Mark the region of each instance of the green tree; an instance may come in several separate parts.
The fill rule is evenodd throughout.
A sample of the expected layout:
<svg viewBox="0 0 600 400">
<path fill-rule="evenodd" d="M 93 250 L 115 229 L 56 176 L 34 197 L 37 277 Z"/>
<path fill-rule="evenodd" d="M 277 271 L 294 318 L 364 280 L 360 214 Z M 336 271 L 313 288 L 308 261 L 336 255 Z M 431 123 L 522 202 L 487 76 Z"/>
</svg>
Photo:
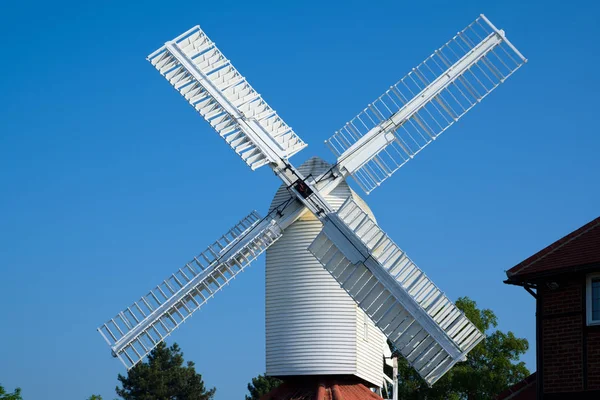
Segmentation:
<svg viewBox="0 0 600 400">
<path fill-rule="evenodd" d="M 4 388 L 0 384 L 0 400 L 23 400 L 21 394 L 21 389 L 17 387 L 13 393 L 7 393 Z"/>
<path fill-rule="evenodd" d="M 116 394 L 126 400 L 209 400 L 213 399 L 216 389 L 206 390 L 201 374 L 196 373 L 194 363 L 190 361 L 184 366 L 183 354 L 176 343 L 169 348 L 162 341 L 155 349 L 150 352 L 147 362 L 140 363 L 128 371 L 128 375 L 126 377 L 119 374 L 118 378 L 123 388 L 116 387 Z"/>
<path fill-rule="evenodd" d="M 94 394 L 90 396 L 87 400 L 103 400 L 101 395 L 96 395 Z"/>
<path fill-rule="evenodd" d="M 416 372 L 403 358 L 399 355 L 399 398 L 414 400 L 462 400 L 479 400 L 492 399 L 503 390 L 527 377 L 530 373 L 520 358 L 528 349 L 528 341 L 523 338 L 518 338 L 510 331 L 506 333 L 492 329 L 497 327 L 497 318 L 493 311 L 488 309 L 481 310 L 477 308 L 476 302 L 466 297 L 462 297 L 457 300 L 456 304 L 479 329 L 486 334 L 486 338 L 475 347 L 469 354 L 466 361 L 457 364 L 435 384 L 430 388 Z"/>
<path fill-rule="evenodd" d="M 272 390 L 279 386 L 282 382 L 281 380 L 273 377 L 259 375 L 253 379 L 252 377 L 252 382 L 247 385 L 250 396 L 246 395 L 244 400 L 259 400 L 261 396 L 262 396 L 268 393 Z"/>
</svg>

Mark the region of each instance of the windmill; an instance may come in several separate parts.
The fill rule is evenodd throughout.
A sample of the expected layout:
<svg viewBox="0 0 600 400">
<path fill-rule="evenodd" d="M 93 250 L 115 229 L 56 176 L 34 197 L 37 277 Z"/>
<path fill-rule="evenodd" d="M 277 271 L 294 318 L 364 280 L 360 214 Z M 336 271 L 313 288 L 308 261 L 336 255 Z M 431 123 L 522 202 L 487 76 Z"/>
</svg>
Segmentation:
<svg viewBox="0 0 600 400">
<path fill-rule="evenodd" d="M 345 179 L 351 176 L 367 195 L 442 133 L 527 61 L 500 31 L 483 14 L 375 100 L 325 142 L 338 159 L 332 166 L 315 157 L 296 169 L 288 159 L 307 145 L 272 109 L 197 25 L 149 55 L 147 59 L 214 129 L 252 170 L 268 165 L 283 182 L 265 218 L 254 211 L 238 222 L 233 228 L 140 299 L 98 328 L 116 356 L 129 370 L 267 249 L 267 375 L 310 375 L 334 373 L 355 375 L 374 383 L 373 370 L 382 369 L 380 364 L 364 365 L 381 358 L 384 338 L 388 338 L 427 383 L 432 385 L 484 338 L 482 334 L 379 226 L 365 202 L 348 187 Z M 315 360 L 314 349 L 327 358 L 328 331 L 319 331 L 319 317 L 310 313 L 319 309 L 335 325 L 352 334 L 349 343 L 368 342 L 363 348 L 347 348 L 357 354 L 351 366 L 345 367 L 338 348 L 324 371 L 323 360 Z M 312 339 L 308 344 L 302 335 Z"/>
</svg>

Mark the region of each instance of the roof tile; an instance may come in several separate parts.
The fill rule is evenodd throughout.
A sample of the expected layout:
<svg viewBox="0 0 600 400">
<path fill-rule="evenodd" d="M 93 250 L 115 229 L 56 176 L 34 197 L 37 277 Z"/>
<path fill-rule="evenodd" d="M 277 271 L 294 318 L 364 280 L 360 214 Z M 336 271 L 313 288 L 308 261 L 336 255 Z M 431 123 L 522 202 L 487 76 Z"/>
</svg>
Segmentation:
<svg viewBox="0 0 600 400">
<path fill-rule="evenodd" d="M 600 216 L 560 239 L 513 267 L 506 272 L 510 281 L 525 281 L 543 274 L 552 273 L 578 266 L 600 263 Z"/>
<path fill-rule="evenodd" d="M 267 394 L 261 397 L 261 400 L 382 400 L 382 398 L 373 392 L 356 378 L 339 377 L 341 378 L 331 377 L 313 376 L 315 377 L 305 377 L 287 380 L 278 387 Z"/>
<path fill-rule="evenodd" d="M 496 396 L 495 400 L 535 400 L 537 396 L 537 373 L 534 373 L 529 376 L 523 380 L 515 384 L 507 389 Z"/>
</svg>

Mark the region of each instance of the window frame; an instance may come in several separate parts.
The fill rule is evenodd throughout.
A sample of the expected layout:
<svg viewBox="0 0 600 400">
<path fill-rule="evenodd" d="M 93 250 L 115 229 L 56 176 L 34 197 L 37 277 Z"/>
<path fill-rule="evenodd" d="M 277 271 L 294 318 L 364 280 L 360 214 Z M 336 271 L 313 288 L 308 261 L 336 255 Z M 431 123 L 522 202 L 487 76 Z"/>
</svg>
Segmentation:
<svg viewBox="0 0 600 400">
<path fill-rule="evenodd" d="M 593 320 L 592 288 L 592 281 L 595 279 L 600 279 L 600 273 L 594 273 L 586 275 L 586 322 L 587 326 L 593 326 L 600 325 L 600 319 Z"/>
</svg>

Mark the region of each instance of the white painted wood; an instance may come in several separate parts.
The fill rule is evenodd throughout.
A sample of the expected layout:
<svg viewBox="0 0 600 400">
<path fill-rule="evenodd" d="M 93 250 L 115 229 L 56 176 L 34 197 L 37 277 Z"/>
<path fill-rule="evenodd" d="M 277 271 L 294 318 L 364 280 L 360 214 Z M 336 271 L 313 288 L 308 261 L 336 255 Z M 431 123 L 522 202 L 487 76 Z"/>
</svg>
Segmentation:
<svg viewBox="0 0 600 400">
<path fill-rule="evenodd" d="M 343 176 L 351 175 L 368 194 L 428 145 L 523 65 L 527 60 L 510 42 L 503 31 L 496 28 L 485 16 L 482 15 L 425 60 L 373 102 L 326 141 L 331 150 L 338 156 L 338 169 Z"/>
<path fill-rule="evenodd" d="M 382 332 L 377 328 L 373 322 L 361 309 L 357 307 L 356 317 L 356 321 L 357 341 L 356 339 L 357 365 L 356 376 L 373 383 L 380 382 L 375 386 L 380 386 L 382 381 L 383 371 L 383 361 L 384 347 L 386 346 L 385 339 Z M 365 326 L 367 332 L 365 335 Z"/>
<path fill-rule="evenodd" d="M 140 299 L 97 329 L 111 347 L 112 354 L 120 359 L 127 369 L 131 369 L 196 311 L 240 273 L 269 246 L 281 236 L 282 231 L 275 221 L 269 218 L 262 219 L 255 210 L 242 220 L 224 235 Z"/>
<path fill-rule="evenodd" d="M 593 290 L 593 285 L 594 281 L 600 279 L 600 274 L 596 273 L 587 275 L 586 282 L 586 318 L 588 326 L 596 325 L 600 325 L 600 319 L 594 319 L 593 313 L 594 309 Z"/>
<path fill-rule="evenodd" d="M 218 133 L 253 170 L 269 163 L 278 164 L 281 159 L 287 159 L 307 145 L 295 133 L 260 96 L 200 28 L 196 26 L 163 46 L 148 56 L 148 60 L 173 86 L 211 125 Z"/>
<path fill-rule="evenodd" d="M 364 341 L 364 313 L 307 249 L 322 228 L 322 223 L 309 211 L 285 230 L 285 234 L 266 251 L 266 374 L 273 376 L 346 374 L 357 376 L 379 387 L 383 379 L 383 354 L 384 336 L 367 317 L 369 327 L 368 341 Z M 337 210 L 349 195 L 358 202 L 362 202 L 343 181 L 325 199 Z M 331 166 L 317 158 L 312 158 L 299 168 L 302 174 L 317 176 L 325 172 Z M 286 201 L 290 196 L 282 186 L 276 194 L 271 208 Z"/>
</svg>

